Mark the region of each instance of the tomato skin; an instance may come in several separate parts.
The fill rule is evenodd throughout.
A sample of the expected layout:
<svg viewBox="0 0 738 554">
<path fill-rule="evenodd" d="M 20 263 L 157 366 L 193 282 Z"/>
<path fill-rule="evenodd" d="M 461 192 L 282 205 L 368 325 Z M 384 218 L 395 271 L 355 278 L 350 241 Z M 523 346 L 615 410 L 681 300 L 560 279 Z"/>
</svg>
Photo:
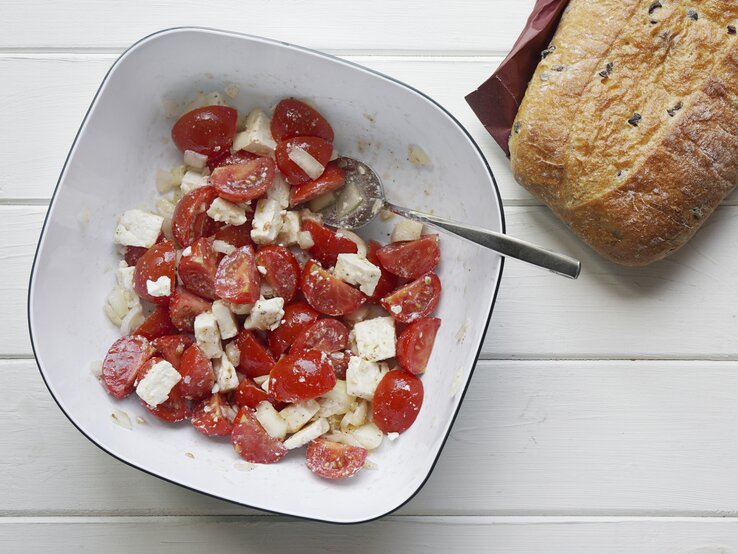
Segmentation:
<svg viewBox="0 0 738 554">
<path fill-rule="evenodd" d="M 176 334 L 177 330 L 170 319 L 168 307 L 159 305 L 154 310 L 132 334 L 143 336 L 150 340 L 157 339 L 166 335 Z"/>
<path fill-rule="evenodd" d="M 439 235 L 425 235 L 419 239 L 411 241 L 404 241 L 392 243 L 383 247 L 376 252 L 377 257 L 385 269 L 402 278 L 409 279 L 415 279 L 424 274 L 434 270 L 440 261 Z"/>
<path fill-rule="evenodd" d="M 152 406 L 141 400 L 142 406 L 153 415 L 162 420 L 168 422 L 177 422 L 186 419 L 190 414 L 189 404 L 182 398 L 181 388 L 182 380 L 171 389 L 167 400 L 156 406 Z M 155 364 L 164 360 L 155 357 L 148 360 L 139 370 L 137 377 L 138 381 L 142 380 L 151 368 Z"/>
<path fill-rule="evenodd" d="M 307 466 L 312 472 L 321 477 L 332 480 L 349 477 L 357 473 L 363 467 L 369 451 L 360 447 L 347 445 L 329 441 L 325 439 L 319 438 L 310 442 L 306 452 Z"/>
<path fill-rule="evenodd" d="M 301 289 L 308 303 L 315 309 L 322 313 L 332 316 L 340 316 L 351 312 L 357 309 L 366 301 L 366 297 L 358 290 L 343 282 L 311 260 L 304 267 L 301 280 Z"/>
<path fill-rule="evenodd" d="M 268 337 L 269 347 L 273 355 L 277 358 L 289 350 L 292 345 L 299 336 L 318 319 L 319 315 L 317 311 L 304 302 L 297 302 L 287 305 L 284 309 L 285 314 L 283 318 L 283 323 L 274 330 L 269 332 Z"/>
<path fill-rule="evenodd" d="M 317 321 L 300 334 L 294 342 L 292 349 L 296 351 L 301 350 L 313 349 L 327 353 L 331 353 L 346 349 L 348 345 L 348 338 L 349 332 L 347 327 L 341 322 L 335 319 L 325 318 Z"/>
<path fill-rule="evenodd" d="M 144 247 L 132 246 L 126 246 L 124 253 L 124 259 L 129 267 L 135 266 L 138 261 L 149 248 Z"/>
<path fill-rule="evenodd" d="M 367 260 L 381 269 L 381 275 L 373 293 L 369 298 L 373 301 L 378 301 L 392 292 L 397 287 L 397 278 L 383 267 L 377 256 L 377 252 L 382 246 L 378 241 L 370 240 L 367 245 Z"/>
<path fill-rule="evenodd" d="M 337 379 L 345 380 L 350 359 L 353 354 L 350 350 L 345 350 L 341 352 L 336 352 L 329 354 L 329 361 L 332 366 Z"/>
<path fill-rule="evenodd" d="M 207 214 L 205 213 L 214 199 L 219 195 L 213 186 L 204 186 L 195 189 L 184 195 L 176 205 L 172 218 L 172 233 L 179 244 L 183 247 L 189 246 L 206 231 Z"/>
<path fill-rule="evenodd" d="M 250 412 L 249 408 L 242 408 L 234 420 L 234 426 L 231 434 L 231 438 L 234 449 L 244 460 L 253 463 L 265 464 L 274 463 L 280 460 L 286 455 L 287 451 L 282 442 L 269 435 Z"/>
<path fill-rule="evenodd" d="M 229 150 L 225 150 L 220 155 L 216 155 L 209 158 L 207 164 L 211 172 L 218 167 L 230 165 L 242 164 L 258 158 L 259 156 L 250 152 L 243 150 L 232 152 Z"/>
<path fill-rule="evenodd" d="M 207 436 L 221 436 L 230 435 L 234 426 L 228 417 L 227 411 L 228 407 L 225 398 L 220 394 L 217 393 L 204 400 L 194 408 L 191 421 L 196 430 Z"/>
<path fill-rule="evenodd" d="M 114 342 L 105 356 L 102 367 L 102 383 L 107 392 L 112 396 L 118 399 L 124 398 L 133 392 L 135 379 L 140 368 L 150 359 L 154 352 L 150 342 L 143 336 L 131 335 L 120 338 Z"/>
<path fill-rule="evenodd" d="M 172 139 L 179 150 L 183 151 L 190 150 L 209 156 L 217 155 L 221 152 L 228 151 L 232 144 L 236 132 L 238 113 L 234 108 L 223 106 L 211 105 L 192 110 L 181 116 L 172 128 Z"/>
<path fill-rule="evenodd" d="M 230 225 L 220 228 L 211 238 L 214 240 L 219 240 L 227 243 L 237 248 L 249 245 L 253 245 L 250 234 L 252 226 L 251 221 L 249 221 L 243 225 L 237 226 Z"/>
<path fill-rule="evenodd" d="M 215 291 L 215 277 L 219 261 L 218 253 L 214 251 L 210 240 L 203 238 L 199 238 L 192 243 L 190 256 L 181 256 L 178 268 L 178 273 L 182 285 L 192 292 L 204 298 L 214 300 L 218 297 Z"/>
<path fill-rule="evenodd" d="M 264 195 L 275 178 L 275 162 L 269 158 L 260 157 L 244 163 L 217 167 L 210 176 L 210 183 L 215 187 L 219 196 L 231 202 L 239 203 L 254 200 Z"/>
<path fill-rule="evenodd" d="M 234 340 L 234 342 L 240 353 L 238 369 L 250 378 L 267 375 L 276 362 L 274 358 L 251 330 L 242 329 Z"/>
<path fill-rule="evenodd" d="M 183 353 L 193 342 L 192 338 L 186 335 L 167 335 L 155 339 L 152 344 L 157 354 L 162 357 L 171 364 L 179 371 L 181 358 Z"/>
<path fill-rule="evenodd" d="M 182 287 L 178 287 L 172 296 L 169 306 L 169 315 L 174 325 L 179 331 L 191 333 L 194 332 L 194 321 L 197 315 L 210 310 L 212 303 L 194 294 Z"/>
<path fill-rule="evenodd" d="M 181 392 L 184 397 L 196 401 L 208 398 L 215 383 L 215 377 L 212 365 L 210 361 L 196 344 L 192 344 L 183 353 L 181 357 L 179 373 L 183 376 L 179 384 L 181 388 Z"/>
<path fill-rule="evenodd" d="M 283 403 L 278 401 L 271 395 L 267 393 L 257 385 L 250 379 L 243 379 L 233 394 L 233 401 L 241 408 L 246 408 L 254 410 L 261 401 L 269 401 L 278 411 L 287 406 Z"/>
<path fill-rule="evenodd" d="M 436 308 L 440 299 L 441 289 L 441 283 L 436 274 L 431 272 L 403 286 L 381 300 L 381 304 L 390 314 L 396 320 L 404 323 L 408 323 L 427 316 Z M 399 307 L 399 311 L 393 311 L 393 307 Z"/>
<path fill-rule="evenodd" d="M 332 143 L 318 137 L 312 136 L 297 136 L 295 137 L 278 142 L 275 151 L 275 159 L 278 167 L 287 182 L 291 185 L 298 185 L 309 182 L 311 179 L 298 165 L 289 158 L 289 153 L 293 148 L 298 147 L 306 151 L 319 163 L 325 167 L 330 159 L 333 151 Z"/>
<path fill-rule="evenodd" d="M 294 297 L 298 287 L 298 283 L 300 275 L 300 267 L 298 262 L 294 255 L 288 248 L 277 245 L 267 245 L 260 248 L 256 255 L 256 260 L 257 268 L 262 267 L 266 269 L 265 280 L 274 290 L 276 294 L 284 299 L 285 303 L 290 302 Z"/>
<path fill-rule="evenodd" d="M 269 391 L 278 401 L 287 402 L 299 402 L 318 397 L 332 390 L 336 383 L 335 374 L 326 354 L 315 350 L 308 350 L 288 354 L 276 363 L 270 372 L 269 383 Z"/>
<path fill-rule="evenodd" d="M 299 136 L 312 136 L 319 137 L 329 142 L 334 142 L 334 132 L 328 121 L 316 110 L 311 106 L 299 100 L 292 98 L 288 98 L 280 101 L 275 108 L 271 123 L 271 133 L 275 141 L 280 141 Z"/>
<path fill-rule="evenodd" d="M 216 272 L 215 283 L 215 292 L 222 299 L 231 302 L 241 304 L 253 304 L 260 298 L 260 276 L 257 267 L 253 248 L 249 245 L 237 249 L 223 258 L 220 263 Z"/>
<path fill-rule="evenodd" d="M 290 194 L 289 206 L 294 207 L 309 201 L 321 195 L 338 189 L 344 186 L 345 182 L 344 171 L 333 161 L 327 164 L 323 174 L 318 178 L 296 186 L 292 187 Z"/>
<path fill-rule="evenodd" d="M 335 232 L 314 221 L 305 219 L 302 223 L 302 230 L 310 232 L 314 244 L 308 251 L 310 255 L 325 267 L 332 267 L 336 265 L 337 258 L 340 253 L 358 253 L 358 248 L 356 243 L 345 237 L 339 235 Z"/>
<path fill-rule="evenodd" d="M 422 381 L 412 374 L 400 369 L 396 369 L 389 372 L 383 377 L 375 391 L 373 403 L 373 422 L 385 433 L 395 432 L 400 433 L 409 428 L 414 422 L 422 405 L 424 394 Z"/>
<path fill-rule="evenodd" d="M 138 296 L 145 300 L 157 304 L 168 304 L 171 295 L 158 297 L 151 296 L 148 292 L 146 284 L 148 280 L 155 281 L 164 276 L 168 277 L 170 280 L 171 291 L 174 291 L 176 283 L 176 256 L 174 246 L 171 241 L 164 241 L 154 245 L 143 254 L 136 264 L 133 279 L 133 287 Z"/>
<path fill-rule="evenodd" d="M 413 374 L 420 374 L 425 372 L 433 347 L 436 335 L 441 323 L 440 318 L 423 318 L 410 323 L 400 334 L 397 340 L 397 361 L 402 368 Z"/>
</svg>

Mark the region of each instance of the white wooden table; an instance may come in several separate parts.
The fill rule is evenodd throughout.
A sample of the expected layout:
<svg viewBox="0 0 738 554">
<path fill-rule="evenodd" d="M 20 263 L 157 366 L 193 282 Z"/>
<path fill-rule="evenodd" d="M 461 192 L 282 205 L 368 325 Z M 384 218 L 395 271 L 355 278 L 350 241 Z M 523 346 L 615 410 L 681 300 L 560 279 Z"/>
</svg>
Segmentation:
<svg viewBox="0 0 738 554">
<path fill-rule="evenodd" d="M 691 244 L 667 261 L 637 271 L 618 267 L 595 257 L 513 181 L 505 159 L 466 105 L 462 97 L 485 79 L 512 44 L 534 0 L 351 0 L 198 1 L 194 0 L 3 0 L 0 7 L 0 366 L 3 399 L 0 403 L 0 552 L 186 553 L 217 552 L 393 552 L 698 553 L 738 552 L 738 248 L 738 208 L 734 197 L 724 204 Z M 508 263 L 478 370 L 437 469 L 418 496 L 394 515 L 374 523 L 348 527 L 297 521 L 244 509 L 192 493 L 122 465 L 87 442 L 64 417 L 44 387 L 31 354 L 26 325 L 26 287 L 34 248 L 48 201 L 74 134 L 107 68 L 129 43 L 155 30 L 180 25 L 202 25 L 264 35 L 328 51 L 390 74 L 423 90 L 449 108 L 480 142 L 501 186 L 510 233 L 580 257 L 585 269 L 576 283 L 512 262 Z"/>
</svg>

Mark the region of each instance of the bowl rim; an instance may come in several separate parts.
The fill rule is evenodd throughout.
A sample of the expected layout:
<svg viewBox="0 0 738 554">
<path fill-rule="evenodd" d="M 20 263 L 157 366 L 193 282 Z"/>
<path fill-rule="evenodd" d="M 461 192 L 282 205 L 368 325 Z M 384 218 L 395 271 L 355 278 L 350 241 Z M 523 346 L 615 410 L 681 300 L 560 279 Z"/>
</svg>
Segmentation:
<svg viewBox="0 0 738 554">
<path fill-rule="evenodd" d="M 104 75 L 86 111 L 66 156 L 47 208 L 34 254 L 29 278 L 26 307 L 29 336 L 33 355 L 45 386 L 64 415 L 80 433 L 94 445 L 113 458 L 139 471 L 191 491 L 235 505 L 268 513 L 292 517 L 303 520 L 340 525 L 353 525 L 375 521 L 389 515 L 407 504 L 423 489 L 435 469 L 455 423 L 474 374 L 496 303 L 505 263 L 505 257 L 500 255 L 500 263 L 489 312 L 484 323 L 484 331 L 480 340 L 474 362 L 470 368 L 468 378 L 460 394 L 459 402 L 451 417 L 448 430 L 442 440 L 436 456 L 422 482 L 405 500 L 380 515 L 349 521 L 338 521 L 283 512 L 255 506 L 217 495 L 169 478 L 139 466 L 133 461 L 124 458 L 108 450 L 78 425 L 62 406 L 50 386 L 36 350 L 31 304 L 39 252 L 46 236 L 46 227 L 68 164 L 90 114 L 111 74 L 127 55 L 143 45 L 166 35 L 182 32 L 193 32 L 234 37 L 283 47 L 317 56 L 367 72 L 405 88 L 424 98 L 451 119 L 456 126 L 464 133 L 477 152 L 491 180 L 499 208 L 501 233 L 507 232 L 503 201 L 493 172 L 480 147 L 466 128 L 441 104 L 425 93 L 398 79 L 362 65 L 318 50 L 297 45 L 280 40 L 244 33 L 201 26 L 177 26 L 158 30 L 139 39 L 126 48 L 114 61 Z"/>
</svg>

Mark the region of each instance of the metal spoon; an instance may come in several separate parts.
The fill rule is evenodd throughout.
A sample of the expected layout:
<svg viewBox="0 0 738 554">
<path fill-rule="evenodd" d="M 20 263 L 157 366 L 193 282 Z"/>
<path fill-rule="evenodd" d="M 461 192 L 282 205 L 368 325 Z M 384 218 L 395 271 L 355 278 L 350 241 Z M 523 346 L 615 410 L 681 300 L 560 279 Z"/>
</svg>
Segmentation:
<svg viewBox="0 0 738 554">
<path fill-rule="evenodd" d="M 504 234 L 404 208 L 389 203 L 386 199 L 381 180 L 371 168 L 363 162 L 347 157 L 339 157 L 336 162 L 344 171 L 346 184 L 337 201 L 321 211 L 325 223 L 331 226 L 351 230 L 366 226 L 384 209 L 406 218 L 420 222 L 451 233 L 490 249 L 504 256 L 515 258 L 546 269 L 563 276 L 576 279 L 580 273 L 581 263 L 573 258 L 547 250 L 522 240 Z"/>
</svg>

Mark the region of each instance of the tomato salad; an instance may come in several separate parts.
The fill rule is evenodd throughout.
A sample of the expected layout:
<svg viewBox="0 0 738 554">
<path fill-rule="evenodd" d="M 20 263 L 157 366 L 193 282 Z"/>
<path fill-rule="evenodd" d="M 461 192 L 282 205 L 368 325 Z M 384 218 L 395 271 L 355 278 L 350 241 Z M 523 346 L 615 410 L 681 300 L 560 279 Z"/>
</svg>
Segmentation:
<svg viewBox="0 0 738 554">
<path fill-rule="evenodd" d="M 441 321 L 431 316 L 439 301 L 441 284 L 435 270 L 441 258 L 438 235 L 423 234 L 421 225 L 404 219 L 395 225 L 389 245 L 364 240 L 354 233 L 324 226 L 317 211 L 339 200 L 344 182 L 341 168 L 335 164 L 334 133 L 328 121 L 309 103 L 291 98 L 279 101 L 271 116 L 257 108 L 241 119 L 236 109 L 223 105 L 202 105 L 183 114 L 172 127 L 172 141 L 183 154 L 184 165 L 157 174 L 158 197 L 155 211 L 129 209 L 120 218 L 114 235 L 123 257 L 104 310 L 124 335 L 111 346 L 103 361 L 100 379 L 105 390 L 117 400 L 136 393 L 145 409 L 166 423 L 188 420 L 197 431 L 208 436 L 229 436 L 238 455 L 249 463 L 277 463 L 290 450 L 307 445 L 307 467 L 317 475 L 331 480 L 351 476 L 364 466 L 368 452 L 379 447 L 386 433 L 392 440 L 414 423 L 423 402 L 423 385 L 419 377 L 426 368 Z"/>
</svg>

